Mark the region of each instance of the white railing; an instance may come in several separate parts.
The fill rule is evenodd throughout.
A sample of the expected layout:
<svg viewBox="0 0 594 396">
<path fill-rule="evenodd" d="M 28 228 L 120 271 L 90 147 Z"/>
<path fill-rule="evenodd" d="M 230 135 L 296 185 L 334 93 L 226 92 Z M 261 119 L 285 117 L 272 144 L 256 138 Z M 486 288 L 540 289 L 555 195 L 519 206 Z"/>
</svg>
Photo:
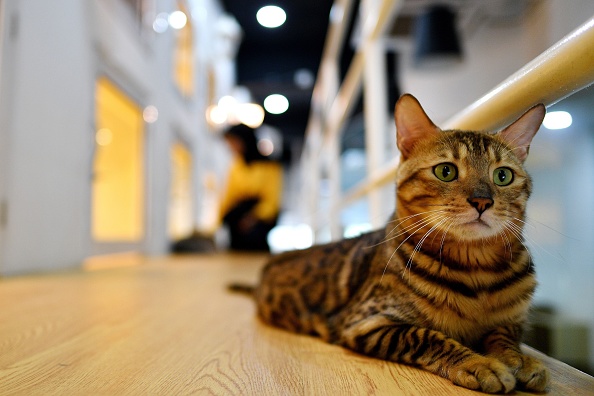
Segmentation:
<svg viewBox="0 0 594 396">
<path fill-rule="evenodd" d="M 346 38 L 346 29 L 354 4 L 354 0 L 335 0 L 331 14 L 329 29 L 312 99 L 311 113 L 306 133 L 306 140 L 302 157 L 302 200 L 308 220 L 315 232 L 322 223 L 330 224 L 332 238 L 338 238 L 341 234 L 339 220 L 339 204 L 341 200 L 340 183 L 340 135 L 358 98 L 362 82 L 366 88 L 366 109 L 379 109 L 365 114 L 365 125 L 375 125 L 373 135 L 369 134 L 367 138 L 369 150 L 375 154 L 367 156 L 373 160 L 367 166 L 372 172 L 382 164 L 380 143 L 384 136 L 383 129 L 385 114 L 378 110 L 387 107 L 374 101 L 386 101 L 386 72 L 382 69 L 384 52 L 381 40 L 385 36 L 385 31 L 394 18 L 397 8 L 401 5 L 401 0 L 361 0 L 361 27 L 362 41 L 352 60 L 343 82 L 339 85 L 339 69 L 340 51 Z M 327 173 L 329 182 L 330 207 L 324 216 L 319 216 L 319 190 L 322 173 Z M 379 208 L 378 197 L 371 192 L 370 199 L 377 201 L 373 208 Z"/>
<path fill-rule="evenodd" d="M 340 238 L 340 209 L 367 195 L 370 200 L 370 219 L 380 219 L 376 211 L 381 209 L 379 188 L 393 181 L 397 165 L 397 160 L 386 165 L 382 150 L 385 133 L 385 71 L 381 69 L 384 54 L 381 42 L 386 27 L 393 19 L 400 2 L 387 0 L 362 0 L 363 40 L 353 59 L 344 82 L 338 87 L 338 68 L 339 50 L 345 37 L 345 22 L 332 21 L 312 101 L 312 110 L 307 132 L 303 160 L 303 194 L 306 199 L 310 225 L 315 231 L 323 224 L 330 224 L 332 239 Z M 526 109 L 537 103 L 544 103 L 547 107 L 588 86 L 594 82 L 594 21 L 593 17 L 500 84 L 487 94 L 443 124 L 445 129 L 466 129 L 495 130 L 514 120 Z M 367 94 L 365 120 L 368 178 L 342 196 L 340 189 L 340 135 L 361 89 L 362 83 Z M 319 198 L 319 185 L 323 174 L 327 174 L 330 185 L 330 209 L 322 213 L 318 206 Z M 334 7 L 343 7 L 345 14 L 352 12 L 352 0 L 337 0 Z"/>
</svg>

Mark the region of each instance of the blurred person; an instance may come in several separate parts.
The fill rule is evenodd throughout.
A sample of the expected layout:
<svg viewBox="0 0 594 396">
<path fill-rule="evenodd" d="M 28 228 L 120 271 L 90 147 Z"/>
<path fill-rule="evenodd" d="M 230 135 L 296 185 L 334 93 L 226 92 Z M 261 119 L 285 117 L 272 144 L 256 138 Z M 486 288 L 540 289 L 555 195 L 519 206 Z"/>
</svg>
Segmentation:
<svg viewBox="0 0 594 396">
<path fill-rule="evenodd" d="M 257 140 L 254 129 L 242 124 L 229 128 L 223 135 L 233 154 L 233 160 L 229 170 L 226 187 L 220 204 L 220 216 L 222 223 L 228 226 L 230 234 L 230 246 L 231 250 L 270 251 L 267 239 L 268 233 L 276 225 L 280 209 L 282 185 L 282 169 L 279 163 L 270 160 L 258 151 Z"/>
</svg>

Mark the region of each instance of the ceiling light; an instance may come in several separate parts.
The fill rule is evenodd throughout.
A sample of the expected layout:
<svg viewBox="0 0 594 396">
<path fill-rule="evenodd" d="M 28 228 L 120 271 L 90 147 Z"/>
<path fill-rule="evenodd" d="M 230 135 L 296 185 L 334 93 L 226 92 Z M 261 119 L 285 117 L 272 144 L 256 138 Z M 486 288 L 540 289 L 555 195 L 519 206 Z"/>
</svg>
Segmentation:
<svg viewBox="0 0 594 396">
<path fill-rule="evenodd" d="M 113 138 L 113 134 L 111 130 L 107 128 L 100 128 L 96 133 L 96 143 L 101 146 L 106 146 L 110 144 L 112 142 Z"/>
<path fill-rule="evenodd" d="M 295 72 L 294 77 L 294 82 L 299 88 L 304 89 L 309 89 L 314 85 L 315 79 L 313 74 L 310 70 L 306 69 L 300 69 Z"/>
<path fill-rule="evenodd" d="M 151 105 L 148 105 L 143 111 L 143 117 L 144 121 L 150 124 L 155 123 L 158 119 L 158 110 L 155 106 Z"/>
<path fill-rule="evenodd" d="M 281 8 L 276 6 L 266 6 L 261 8 L 260 8 L 256 15 L 257 21 L 263 26 L 269 28 L 275 28 L 281 26 L 286 20 L 286 15 L 285 11 Z"/>
<path fill-rule="evenodd" d="M 265 116 L 264 111 L 260 105 L 252 103 L 244 103 L 236 107 L 234 115 L 238 121 L 252 128 L 257 128 L 261 126 L 263 122 Z"/>
<path fill-rule="evenodd" d="M 178 29 L 177 30 L 181 29 L 186 26 L 187 21 L 187 17 L 185 13 L 181 11 L 178 10 L 171 13 L 168 18 L 169 25 L 174 29 Z"/>
<path fill-rule="evenodd" d="M 569 127 L 572 123 L 572 118 L 571 114 L 565 111 L 554 111 L 546 114 L 543 122 L 543 126 L 548 129 L 564 129 Z"/>
<path fill-rule="evenodd" d="M 169 25 L 168 18 L 168 14 L 166 13 L 161 13 L 156 16 L 156 17 L 153 23 L 153 30 L 157 33 L 163 33 L 167 30 Z"/>
<path fill-rule="evenodd" d="M 281 114 L 287 111 L 289 104 L 288 100 L 285 96 L 278 94 L 272 94 L 265 98 L 264 103 L 264 107 L 269 113 L 274 114 Z"/>
</svg>

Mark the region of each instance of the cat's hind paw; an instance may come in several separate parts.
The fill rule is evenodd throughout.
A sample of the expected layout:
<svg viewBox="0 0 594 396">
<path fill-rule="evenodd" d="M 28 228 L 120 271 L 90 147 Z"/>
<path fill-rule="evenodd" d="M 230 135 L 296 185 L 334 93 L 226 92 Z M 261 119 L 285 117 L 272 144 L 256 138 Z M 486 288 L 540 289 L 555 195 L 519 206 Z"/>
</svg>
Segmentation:
<svg viewBox="0 0 594 396">
<path fill-rule="evenodd" d="M 516 379 L 509 368 L 501 362 L 495 359 L 479 356 L 473 356 L 459 364 L 449 372 L 449 378 L 456 384 L 470 389 L 477 390 L 488 393 L 510 393 L 515 387 L 516 383 Z"/>
</svg>

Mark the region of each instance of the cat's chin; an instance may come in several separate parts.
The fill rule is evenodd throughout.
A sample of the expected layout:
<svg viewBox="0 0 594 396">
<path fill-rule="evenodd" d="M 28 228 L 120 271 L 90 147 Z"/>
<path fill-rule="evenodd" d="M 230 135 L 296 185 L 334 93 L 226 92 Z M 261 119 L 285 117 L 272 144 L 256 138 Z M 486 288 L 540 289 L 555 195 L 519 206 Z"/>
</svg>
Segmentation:
<svg viewBox="0 0 594 396">
<path fill-rule="evenodd" d="M 482 219 L 478 218 L 477 219 L 464 223 L 459 226 L 459 235 L 460 239 L 468 241 L 472 241 L 479 240 L 484 241 L 485 238 L 490 238 L 494 237 L 498 235 L 499 231 L 496 227 L 494 227 L 488 222 Z"/>
</svg>

